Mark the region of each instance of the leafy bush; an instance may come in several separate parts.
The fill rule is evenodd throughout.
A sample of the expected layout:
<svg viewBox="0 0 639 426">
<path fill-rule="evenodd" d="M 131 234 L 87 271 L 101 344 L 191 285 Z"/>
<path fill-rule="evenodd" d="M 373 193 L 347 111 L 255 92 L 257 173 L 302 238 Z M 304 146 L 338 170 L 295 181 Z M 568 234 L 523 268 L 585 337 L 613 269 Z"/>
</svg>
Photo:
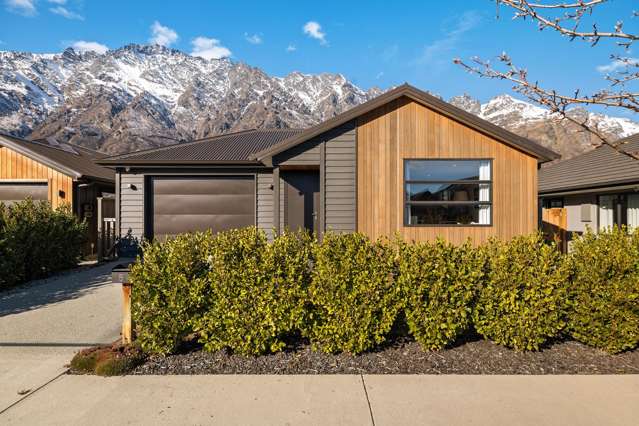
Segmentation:
<svg viewBox="0 0 639 426">
<path fill-rule="evenodd" d="M 359 353 L 369 349 L 384 341 L 402 307 L 402 297 L 401 290 L 394 280 L 395 266 L 395 251 L 387 241 L 371 242 L 364 234 L 337 234 L 327 233 L 320 245 L 316 245 L 313 277 L 309 290 L 309 320 L 304 332 L 314 346 L 326 352 L 346 351 L 352 353 Z"/>
<path fill-rule="evenodd" d="M 541 235 L 518 236 L 509 242 L 492 241 L 484 247 L 488 270 L 487 275 L 479 291 L 473 317 L 476 330 L 485 337 L 497 343 L 519 350 L 536 350 L 548 339 L 556 336 L 565 326 L 564 315 L 566 306 L 567 286 L 567 270 L 563 267 L 562 256 L 554 245 L 545 244 Z"/>
<path fill-rule="evenodd" d="M 475 291 L 479 286 L 484 272 L 483 259 L 469 243 L 459 247 L 438 239 L 435 243 L 400 244 L 401 248 L 398 265 L 398 282 L 403 289 L 406 299 L 406 319 L 410 332 L 427 351 L 441 349 L 450 344 L 469 327 L 471 321 L 472 307 Z"/>
<path fill-rule="evenodd" d="M 207 292 L 207 310 L 195 327 L 205 348 L 212 351 L 227 347 L 240 354 L 255 355 L 281 350 L 285 346 L 284 338 L 299 329 L 304 311 L 305 292 L 309 282 L 313 239 L 305 232 L 297 233 L 284 233 L 269 244 L 265 233 L 253 227 L 219 233 L 211 242 L 208 259 L 209 267 L 207 282 L 210 287 Z"/>
<path fill-rule="evenodd" d="M 132 298 L 132 314 L 136 329 L 137 337 L 144 351 L 158 353 L 171 353 L 184 337 L 192 333 L 194 322 L 205 312 L 206 303 L 205 291 L 208 291 L 207 276 L 209 272 L 209 265 L 206 260 L 206 253 L 212 237 L 211 232 L 182 234 L 165 242 L 143 243 L 144 260 L 136 262 L 131 271 L 130 278 L 133 285 Z"/>
<path fill-rule="evenodd" d="M 597 235 L 588 232 L 573 242 L 573 249 L 569 257 L 571 276 L 571 305 L 568 318 L 570 332 L 573 338 L 592 346 L 614 353 L 637 347 L 639 343 L 639 228 L 629 234 L 625 228 L 620 229 L 616 227 L 611 230 Z"/>
<path fill-rule="evenodd" d="M 70 268 L 76 266 L 82 254 L 82 246 L 87 238 L 87 225 L 76 218 L 66 205 L 53 210 L 48 202 L 36 202 L 29 199 L 8 206 L 0 204 L 0 288 L 7 287 L 30 280 L 45 277 L 53 272 Z"/>
</svg>

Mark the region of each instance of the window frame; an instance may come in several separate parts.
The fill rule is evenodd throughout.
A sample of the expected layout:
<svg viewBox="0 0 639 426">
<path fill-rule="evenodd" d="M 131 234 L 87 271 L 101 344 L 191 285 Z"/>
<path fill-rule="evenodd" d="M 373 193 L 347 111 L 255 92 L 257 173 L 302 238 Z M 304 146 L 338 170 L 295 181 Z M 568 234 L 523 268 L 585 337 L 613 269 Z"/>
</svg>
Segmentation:
<svg viewBox="0 0 639 426">
<path fill-rule="evenodd" d="M 494 204 L 493 201 L 494 163 L 494 158 L 403 158 L 402 183 L 402 190 L 403 196 L 402 200 L 403 216 L 403 227 L 429 227 L 433 228 L 442 227 L 453 227 L 457 228 L 464 227 L 470 228 L 493 227 Z M 466 180 L 406 180 L 407 163 L 412 161 L 488 161 L 490 165 L 490 173 L 491 179 L 487 181 L 483 180 L 470 181 Z M 470 205 L 475 206 L 488 205 L 490 208 L 489 219 L 489 223 L 485 224 L 413 224 L 409 223 L 409 205 L 437 206 L 444 205 Z M 448 183 L 470 183 L 481 184 L 489 184 L 489 201 L 450 201 L 446 202 L 436 201 L 409 201 L 407 187 L 410 183 L 417 184 Z"/>
</svg>

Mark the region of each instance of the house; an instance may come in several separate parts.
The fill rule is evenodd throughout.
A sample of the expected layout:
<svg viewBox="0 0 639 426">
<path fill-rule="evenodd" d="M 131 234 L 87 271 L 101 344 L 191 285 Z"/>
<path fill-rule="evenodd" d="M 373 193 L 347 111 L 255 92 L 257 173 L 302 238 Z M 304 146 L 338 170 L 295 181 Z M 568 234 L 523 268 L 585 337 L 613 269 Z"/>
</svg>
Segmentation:
<svg viewBox="0 0 639 426">
<path fill-rule="evenodd" d="M 110 169 L 97 165 L 94 161 L 105 156 L 91 150 L 66 143 L 60 143 L 52 138 L 43 140 L 31 141 L 0 133 L 0 202 L 8 204 L 30 197 L 35 200 L 49 201 L 54 208 L 67 203 L 78 217 L 86 220 L 89 227 L 89 239 L 85 253 L 94 252 L 97 245 L 97 198 L 106 193 L 115 193 L 115 173 Z"/>
<path fill-rule="evenodd" d="M 634 157 L 639 151 L 639 134 L 622 139 L 616 142 L 617 149 L 605 144 L 585 153 L 561 162 L 542 168 L 539 174 L 539 193 L 542 206 L 546 209 L 565 209 L 566 219 L 566 230 L 570 232 L 583 233 L 587 227 L 595 231 L 617 225 L 639 226 L 639 160 Z"/>
<path fill-rule="evenodd" d="M 321 234 L 327 230 L 342 232 L 362 231 L 373 238 L 398 233 L 411 240 L 429 240 L 440 236 L 459 244 L 469 238 L 481 242 L 492 236 L 506 238 L 535 231 L 537 227 L 537 172 L 538 164 L 558 158 L 554 152 L 476 117 L 411 86 L 403 85 L 309 129 L 256 129 L 102 159 L 99 163 L 116 169 L 117 225 L 123 235 L 129 230 L 138 237 L 160 238 L 192 230 L 212 229 L 216 231 L 236 227 L 255 225 L 269 233 L 273 230 L 305 228 Z"/>
</svg>

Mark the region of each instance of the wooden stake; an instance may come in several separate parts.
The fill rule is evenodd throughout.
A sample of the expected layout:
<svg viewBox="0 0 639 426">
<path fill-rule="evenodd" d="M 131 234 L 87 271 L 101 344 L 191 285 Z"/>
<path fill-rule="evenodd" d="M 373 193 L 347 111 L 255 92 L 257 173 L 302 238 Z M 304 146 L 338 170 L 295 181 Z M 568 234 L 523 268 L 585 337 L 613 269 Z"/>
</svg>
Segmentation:
<svg viewBox="0 0 639 426">
<path fill-rule="evenodd" d="M 122 283 L 123 309 L 122 334 L 122 344 L 130 344 L 132 341 L 132 325 L 131 306 L 131 302 L 132 284 L 128 283 Z"/>
</svg>

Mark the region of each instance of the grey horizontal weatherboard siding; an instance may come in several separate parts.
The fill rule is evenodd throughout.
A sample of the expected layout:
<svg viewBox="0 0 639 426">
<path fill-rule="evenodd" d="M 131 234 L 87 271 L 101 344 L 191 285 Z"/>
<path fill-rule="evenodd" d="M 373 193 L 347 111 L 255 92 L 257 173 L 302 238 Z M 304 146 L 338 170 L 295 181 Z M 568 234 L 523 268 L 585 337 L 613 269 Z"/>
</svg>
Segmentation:
<svg viewBox="0 0 639 426">
<path fill-rule="evenodd" d="M 273 174 L 270 172 L 258 173 L 257 176 L 257 210 L 256 208 L 257 227 L 265 231 L 270 239 L 272 238 L 274 225 L 273 222 L 273 191 L 272 187 L 273 183 Z"/>
<path fill-rule="evenodd" d="M 134 237 L 142 238 L 144 234 L 144 175 L 140 174 L 120 174 L 120 194 L 118 207 L 120 216 L 120 235 L 124 236 L 130 228 Z M 134 185 L 136 190 L 129 188 L 130 185 Z"/>
<path fill-rule="evenodd" d="M 353 120 L 330 132 L 325 136 L 326 144 L 325 175 L 324 179 L 325 191 L 325 229 L 337 232 L 353 232 L 357 230 L 356 206 L 357 202 L 356 177 L 357 162 L 356 153 L 356 128 Z"/>
<path fill-rule="evenodd" d="M 274 163 L 283 166 L 318 166 L 320 162 L 320 144 L 322 140 L 321 138 L 314 138 L 290 149 L 274 157 Z"/>
</svg>

